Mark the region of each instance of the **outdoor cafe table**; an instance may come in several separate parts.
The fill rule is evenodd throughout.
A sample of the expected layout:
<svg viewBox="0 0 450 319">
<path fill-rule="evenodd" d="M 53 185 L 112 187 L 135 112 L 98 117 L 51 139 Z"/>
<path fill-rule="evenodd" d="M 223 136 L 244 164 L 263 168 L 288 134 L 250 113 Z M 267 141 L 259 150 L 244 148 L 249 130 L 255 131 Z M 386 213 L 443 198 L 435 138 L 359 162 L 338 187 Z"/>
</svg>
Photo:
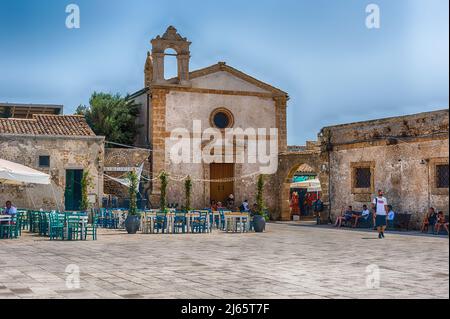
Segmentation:
<svg viewBox="0 0 450 319">
<path fill-rule="evenodd" d="M 71 219 L 78 220 L 80 227 L 80 232 L 81 240 L 83 240 L 85 235 L 86 229 L 88 222 L 88 216 L 84 216 L 68 215 L 65 222 L 65 230 L 64 235 L 68 240 L 69 236 L 68 231 L 69 231 L 68 226 L 69 219 Z M 65 216 L 62 214 L 60 214 L 60 216 Z"/>
<path fill-rule="evenodd" d="M 186 228 L 188 233 L 192 231 L 191 227 L 192 219 L 199 215 L 199 213 L 206 213 L 206 221 L 207 225 L 206 226 L 207 232 L 211 232 L 210 217 L 210 212 L 206 210 L 200 210 L 198 211 L 194 211 L 186 213 Z M 156 214 L 157 210 L 152 210 L 144 213 L 143 222 L 146 223 L 150 223 L 150 231 L 152 232 L 154 229 L 154 223 L 156 218 Z M 167 233 L 174 232 L 174 222 L 175 212 L 171 211 L 166 214 L 167 221 L 166 225 L 166 229 Z"/>
<path fill-rule="evenodd" d="M 231 221 L 231 223 L 233 232 L 237 232 L 237 222 L 239 219 L 239 223 L 240 227 L 239 228 L 240 232 L 244 232 L 244 227 L 243 229 L 244 224 L 243 219 L 246 219 L 245 224 L 245 230 L 247 231 L 249 228 L 250 217 L 248 213 L 236 212 L 225 212 L 224 215 L 224 228 L 227 233 L 229 230 L 228 226 Z"/>
<path fill-rule="evenodd" d="M 9 221 L 11 219 L 11 215 L 0 215 L 0 220 L 3 221 Z"/>
<path fill-rule="evenodd" d="M 9 223 L 11 220 L 11 216 L 9 215 L 0 215 L 0 224 L 5 223 Z"/>
<path fill-rule="evenodd" d="M 190 212 L 186 214 L 186 225 L 188 232 L 192 231 L 190 224 L 191 226 L 192 219 L 200 215 L 199 213 L 206 213 L 206 221 L 207 225 L 206 226 L 207 232 L 211 232 L 210 217 L 210 212 L 207 210 L 198 210 L 196 211 Z"/>
</svg>

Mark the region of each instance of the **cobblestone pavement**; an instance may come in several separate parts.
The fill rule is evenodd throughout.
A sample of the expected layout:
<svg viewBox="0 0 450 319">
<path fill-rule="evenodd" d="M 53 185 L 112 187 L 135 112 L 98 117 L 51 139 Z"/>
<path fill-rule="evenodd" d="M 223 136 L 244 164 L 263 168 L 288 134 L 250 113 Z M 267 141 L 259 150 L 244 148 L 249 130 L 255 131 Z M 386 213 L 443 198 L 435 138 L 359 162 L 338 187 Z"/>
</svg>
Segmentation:
<svg viewBox="0 0 450 319">
<path fill-rule="evenodd" d="M 101 230 L 97 241 L 53 241 L 25 233 L 19 240 L 0 240 L 0 298 L 219 298 L 449 298 L 449 238 L 440 238 L 387 234 L 385 240 L 378 240 L 375 233 L 293 226 L 286 224 L 268 224 L 266 233 L 229 234 L 216 231 L 211 234 L 143 235 L 128 235 L 122 231 L 110 230 Z M 67 265 L 77 265 L 80 270 L 80 288 L 71 288 L 66 285 Z M 380 273 L 380 288 L 367 288 L 377 283 L 371 279 L 376 272 L 366 273 L 367 265 L 378 265 Z"/>
</svg>

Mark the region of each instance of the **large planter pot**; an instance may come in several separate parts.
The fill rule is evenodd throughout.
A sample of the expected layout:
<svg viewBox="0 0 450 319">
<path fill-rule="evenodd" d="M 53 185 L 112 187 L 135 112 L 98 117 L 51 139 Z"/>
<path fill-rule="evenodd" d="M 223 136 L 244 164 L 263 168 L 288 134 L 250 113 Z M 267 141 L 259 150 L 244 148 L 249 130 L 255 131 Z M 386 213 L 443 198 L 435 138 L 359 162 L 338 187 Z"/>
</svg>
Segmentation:
<svg viewBox="0 0 450 319">
<path fill-rule="evenodd" d="M 253 227 L 255 232 L 263 232 L 265 229 L 265 225 L 266 223 L 264 217 L 260 215 L 255 215 L 253 218 Z"/>
<path fill-rule="evenodd" d="M 126 217 L 125 223 L 125 227 L 129 235 L 130 234 L 135 234 L 138 230 L 140 226 L 140 217 L 136 215 L 132 216 L 130 215 Z"/>
</svg>

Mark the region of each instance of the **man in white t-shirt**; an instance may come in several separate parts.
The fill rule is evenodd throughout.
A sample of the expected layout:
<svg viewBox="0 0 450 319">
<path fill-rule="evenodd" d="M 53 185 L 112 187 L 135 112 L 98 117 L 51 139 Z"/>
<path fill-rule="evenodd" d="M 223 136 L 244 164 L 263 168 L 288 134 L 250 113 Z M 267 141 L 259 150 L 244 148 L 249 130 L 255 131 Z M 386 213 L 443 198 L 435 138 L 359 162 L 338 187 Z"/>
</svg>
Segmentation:
<svg viewBox="0 0 450 319">
<path fill-rule="evenodd" d="M 378 238 L 382 239 L 383 237 L 384 239 L 384 232 L 386 228 L 387 220 L 387 204 L 388 206 L 387 200 L 383 195 L 383 194 L 382 190 L 378 190 L 378 196 L 373 199 L 372 203 L 372 207 L 374 211 L 376 216 L 375 223 L 377 228 L 378 234 Z"/>
</svg>

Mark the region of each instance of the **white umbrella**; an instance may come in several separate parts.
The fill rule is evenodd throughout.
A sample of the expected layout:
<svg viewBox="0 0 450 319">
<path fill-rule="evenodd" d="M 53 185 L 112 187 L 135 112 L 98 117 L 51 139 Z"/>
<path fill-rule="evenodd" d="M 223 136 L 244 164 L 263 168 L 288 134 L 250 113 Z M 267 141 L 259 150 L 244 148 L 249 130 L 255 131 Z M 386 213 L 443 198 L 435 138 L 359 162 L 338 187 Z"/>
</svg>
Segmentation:
<svg viewBox="0 0 450 319">
<path fill-rule="evenodd" d="M 321 192 L 322 190 L 320 186 L 316 186 L 312 187 L 308 187 L 307 192 Z"/>
<path fill-rule="evenodd" d="M 321 188 L 319 179 L 313 179 L 311 180 L 307 180 L 299 182 L 291 183 L 291 188 L 307 188 L 309 192 L 310 191 L 321 191 Z"/>
<path fill-rule="evenodd" d="M 50 184 L 50 175 L 44 173 L 26 166 L 13 162 L 8 161 L 0 158 L 0 184 L 8 184 L 17 185 L 30 183 L 35 184 Z"/>
</svg>

